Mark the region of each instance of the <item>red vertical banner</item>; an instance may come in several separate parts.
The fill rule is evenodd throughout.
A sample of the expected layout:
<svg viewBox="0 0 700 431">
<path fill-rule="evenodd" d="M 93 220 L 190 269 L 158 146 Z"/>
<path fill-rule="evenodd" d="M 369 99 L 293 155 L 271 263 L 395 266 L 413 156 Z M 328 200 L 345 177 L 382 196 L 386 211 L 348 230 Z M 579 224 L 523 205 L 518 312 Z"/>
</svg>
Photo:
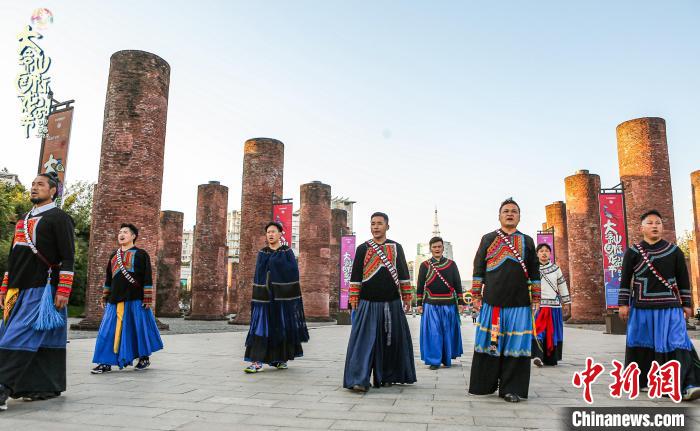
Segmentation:
<svg viewBox="0 0 700 431">
<path fill-rule="evenodd" d="M 623 258 L 627 245 L 624 204 L 624 194 L 618 193 L 599 193 L 599 206 L 604 274 L 606 308 L 617 308 Z"/>
<path fill-rule="evenodd" d="M 44 173 L 55 172 L 58 176 L 62 184 L 64 183 L 68 154 L 73 112 L 73 107 L 50 113 L 47 120 L 47 132 L 42 141 L 38 171 L 38 173 Z M 62 195 L 63 189 L 59 190 L 59 196 Z"/>
<path fill-rule="evenodd" d="M 350 281 L 353 263 L 355 257 L 356 245 L 356 237 L 352 235 L 341 237 L 340 262 L 340 282 L 339 309 L 344 310 L 348 309 Z"/>
<path fill-rule="evenodd" d="M 292 231 L 293 203 L 281 203 L 273 205 L 273 220 L 282 225 L 283 229 L 281 241 L 283 245 L 287 245 L 291 247 Z"/>
</svg>

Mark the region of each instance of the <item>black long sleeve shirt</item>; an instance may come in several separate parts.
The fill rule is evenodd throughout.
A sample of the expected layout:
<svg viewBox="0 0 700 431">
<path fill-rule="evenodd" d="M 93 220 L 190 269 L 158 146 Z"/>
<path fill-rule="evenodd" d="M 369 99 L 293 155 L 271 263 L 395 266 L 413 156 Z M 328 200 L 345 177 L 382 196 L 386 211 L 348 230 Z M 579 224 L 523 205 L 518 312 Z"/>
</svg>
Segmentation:
<svg viewBox="0 0 700 431">
<path fill-rule="evenodd" d="M 400 286 L 400 290 L 391 275 L 372 248 L 365 242 L 357 247 L 352 269 L 349 294 L 370 301 L 390 301 L 398 299 L 402 296 L 411 296 L 411 290 L 410 277 L 404 253 L 400 243 L 387 239 L 384 243 L 378 246 L 397 270 Z"/>
<path fill-rule="evenodd" d="M 483 297 L 483 301 L 489 305 L 507 307 L 517 307 L 530 305 L 530 287 L 532 292 L 532 302 L 540 302 L 540 283 L 539 262 L 536 255 L 534 242 L 531 237 L 518 231 L 506 236 L 524 261 L 528 271 L 530 286 L 522 268 L 515 255 L 498 234 L 494 231 L 483 236 L 474 260 L 473 271 L 472 297 L 477 299 Z"/>
<path fill-rule="evenodd" d="M 133 247 L 128 250 L 122 252 L 122 260 L 124 268 L 136 282 L 135 284 L 130 282 L 125 276 L 119 266 L 117 260 L 116 253 L 121 251 L 121 248 L 111 254 L 106 270 L 106 275 L 105 284 L 103 290 L 103 296 L 106 301 L 115 304 L 124 301 L 141 300 L 145 303 L 152 303 L 152 270 L 150 257 L 146 251 L 137 247 Z"/>
<path fill-rule="evenodd" d="M 421 306 L 424 302 L 436 305 L 454 304 L 457 300 L 460 305 L 465 305 L 462 294 L 461 279 L 458 268 L 455 262 L 449 259 L 442 257 L 439 261 L 431 257 L 429 261 L 421 262 L 417 282 L 417 305 Z M 452 289 L 449 288 L 437 274 L 429 262 L 432 262 L 435 267 L 440 274 L 450 285 Z"/>
<path fill-rule="evenodd" d="M 51 203 L 42 207 L 33 209 L 28 219 L 28 231 L 30 239 L 38 250 L 51 265 L 58 265 L 52 270 L 51 279 L 51 285 L 57 288 L 57 295 L 69 297 L 72 287 L 73 279 L 75 246 L 74 241 L 74 223 L 69 215 Z M 4 277 L 0 291 L 6 292 L 8 288 L 16 288 L 20 290 L 46 286 L 48 268 L 47 264 L 33 252 L 25 235 L 25 216 L 17 222 L 8 260 L 8 270 Z"/>
<path fill-rule="evenodd" d="M 680 297 L 660 281 L 652 272 L 644 261 L 641 254 L 633 244 L 627 249 L 623 258 L 618 304 L 625 307 L 632 303 L 635 308 L 660 308 L 691 307 L 690 283 L 684 254 L 677 246 L 664 240 L 661 240 L 652 245 L 643 240 L 640 244 L 647 253 L 653 266 L 663 278 L 670 283 L 677 285 Z"/>
</svg>

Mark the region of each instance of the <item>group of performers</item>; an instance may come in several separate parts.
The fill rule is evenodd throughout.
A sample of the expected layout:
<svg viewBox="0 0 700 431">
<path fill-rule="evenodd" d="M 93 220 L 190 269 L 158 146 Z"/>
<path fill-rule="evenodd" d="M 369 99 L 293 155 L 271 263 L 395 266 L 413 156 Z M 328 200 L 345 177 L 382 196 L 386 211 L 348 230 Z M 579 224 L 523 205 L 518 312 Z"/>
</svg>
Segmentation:
<svg viewBox="0 0 700 431">
<path fill-rule="evenodd" d="M 562 358 L 563 322 L 570 314 L 571 298 L 562 272 L 550 259 L 551 248 L 518 231 L 520 207 L 510 198 L 499 206 L 500 228 L 483 236 L 474 259 L 472 305 L 478 314 L 469 388 L 470 395 L 488 395 L 496 393 L 510 403 L 528 399 L 531 359 L 535 366 L 554 365 Z M 0 326 L 0 410 L 6 410 L 9 397 L 30 401 L 54 398 L 66 390 L 67 302 L 72 289 L 74 257 L 74 227 L 72 219 L 54 203 L 60 185 L 56 174 L 41 174 L 32 181 L 31 200 L 35 207 L 17 222 L 0 293 L 3 316 Z M 347 349 L 343 387 L 360 393 L 370 388 L 417 382 L 412 339 L 406 316 L 413 299 L 408 267 L 402 245 L 387 238 L 389 215 L 377 211 L 371 217 L 371 239 L 358 246 L 352 268 L 349 301 L 354 313 Z M 640 387 L 647 387 L 646 376 L 653 360 L 663 363 L 674 359 L 680 362 L 683 400 L 700 399 L 700 361 L 686 330 L 685 320 L 691 313 L 690 284 L 682 250 L 662 239 L 663 221 L 659 211 L 649 211 L 640 218 L 644 241 L 631 245 L 624 256 L 619 300 L 621 317 L 628 320 L 626 363 L 636 362 L 640 368 Z M 101 374 L 131 366 L 140 371 L 150 367 L 150 354 L 164 348 L 151 307 L 153 296 L 150 256 L 135 245 L 139 228 L 125 222 L 116 234 L 118 246 L 107 263 L 102 303 L 105 310 L 95 345 L 92 374 Z M 250 328 L 245 342 L 246 373 L 261 373 L 265 364 L 280 370 L 288 369 L 288 362 L 303 355 L 302 344 L 309 340 L 302 299 L 298 263 L 292 250 L 281 242 L 283 226 L 272 221 L 265 226 L 266 246 L 258 252 L 253 287 Z M 433 371 L 463 355 L 459 318 L 465 305 L 457 263 L 443 256 L 443 240 L 436 236 L 430 240 L 431 257 L 419 266 L 416 304 L 422 316 L 420 331 L 420 358 Z"/>
</svg>

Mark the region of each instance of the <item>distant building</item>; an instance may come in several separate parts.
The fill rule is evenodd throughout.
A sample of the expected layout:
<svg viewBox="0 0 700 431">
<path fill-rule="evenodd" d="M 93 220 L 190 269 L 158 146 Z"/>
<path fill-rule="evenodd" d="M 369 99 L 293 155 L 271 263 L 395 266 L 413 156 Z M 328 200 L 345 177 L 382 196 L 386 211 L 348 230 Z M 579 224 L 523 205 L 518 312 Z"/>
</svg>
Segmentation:
<svg viewBox="0 0 700 431">
<path fill-rule="evenodd" d="M 228 257 L 230 262 L 238 262 L 240 247 L 240 245 L 241 211 L 237 210 L 234 210 L 227 213 L 227 239 Z"/>
<path fill-rule="evenodd" d="M 353 205 L 357 201 L 353 201 L 347 198 L 341 197 L 334 197 L 331 201 L 331 209 L 342 209 L 347 211 L 348 229 L 349 227 L 350 232 L 354 232 L 353 223 Z"/>
<path fill-rule="evenodd" d="M 10 173 L 5 170 L 1 171 L 0 172 L 0 183 L 8 184 L 8 185 L 12 186 L 16 185 L 20 185 L 19 177 L 15 174 Z"/>
<path fill-rule="evenodd" d="M 414 272 L 412 278 L 414 286 L 417 285 L 418 270 L 421 264 L 427 260 L 432 256 L 429 243 L 418 243 L 417 246 L 416 256 L 414 260 Z M 435 237 L 436 236 L 441 237 L 438 219 L 438 212 L 435 208 L 434 215 L 433 229 L 431 237 Z M 451 242 L 443 240 L 444 249 L 443 256 L 449 259 L 453 259 L 453 250 Z"/>
<path fill-rule="evenodd" d="M 181 259 L 183 264 L 187 263 L 187 264 L 191 263 L 192 257 L 193 244 L 194 236 L 194 229 L 189 230 L 184 230 L 182 238 L 182 254 Z"/>
<path fill-rule="evenodd" d="M 291 247 L 294 253 L 297 258 L 299 255 L 299 237 L 300 215 L 300 210 L 295 210 L 292 215 L 292 234 Z"/>
</svg>

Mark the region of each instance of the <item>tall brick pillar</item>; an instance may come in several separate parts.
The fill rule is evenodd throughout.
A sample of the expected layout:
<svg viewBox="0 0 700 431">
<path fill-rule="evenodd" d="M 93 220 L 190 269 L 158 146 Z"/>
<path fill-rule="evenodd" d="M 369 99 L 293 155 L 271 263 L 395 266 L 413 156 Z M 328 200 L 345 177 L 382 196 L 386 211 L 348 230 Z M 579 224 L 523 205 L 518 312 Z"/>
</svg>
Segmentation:
<svg viewBox="0 0 700 431">
<path fill-rule="evenodd" d="M 303 296 L 305 316 L 311 320 L 330 320 L 329 308 L 330 294 L 329 289 L 331 252 L 330 248 L 331 232 L 331 186 L 317 181 L 301 185 L 300 192 L 299 258 L 300 280 Z"/>
<path fill-rule="evenodd" d="M 192 320 L 224 320 L 224 297 L 226 289 L 226 263 L 227 258 L 226 235 L 228 199 L 228 187 L 222 185 L 217 181 L 211 181 L 207 184 L 198 185 L 196 221 L 194 236 L 192 259 L 192 301 L 191 312 L 187 319 Z"/>
<path fill-rule="evenodd" d="M 347 234 L 348 230 L 347 223 L 347 219 L 348 215 L 346 210 L 333 208 L 331 212 L 330 251 L 329 270 L 329 312 L 331 317 L 335 318 L 339 310 L 340 269 L 340 255 L 341 237 Z"/>
<path fill-rule="evenodd" d="M 565 178 L 566 215 L 568 239 L 569 283 L 572 300 L 572 312 L 571 323 L 602 323 L 605 309 L 604 280 L 601 235 L 598 206 L 598 197 L 600 189 L 600 177 L 585 170 L 580 170 L 575 174 Z"/>
<path fill-rule="evenodd" d="M 239 262 L 230 262 L 228 265 L 228 280 L 227 284 L 226 307 L 226 314 L 233 314 L 237 313 L 237 308 L 236 283 L 236 279 L 239 268 Z"/>
<path fill-rule="evenodd" d="M 239 270 L 236 279 L 236 291 L 238 310 L 236 317 L 231 323 L 246 324 L 250 321 L 250 304 L 252 297 L 252 285 L 258 251 L 266 245 L 264 227 L 272 218 L 272 195 L 282 197 L 283 189 L 284 144 L 278 140 L 265 138 L 256 138 L 245 142 L 244 151 L 241 204 L 241 224 L 239 262 Z"/>
<path fill-rule="evenodd" d="M 692 295 L 694 303 L 694 307 L 700 307 L 700 169 L 691 173 L 691 182 L 694 222 L 694 234 L 693 241 L 689 244 L 690 248 L 690 256 L 691 269 L 693 273 L 693 277 L 692 284 L 693 284 Z"/>
<path fill-rule="evenodd" d="M 547 225 L 554 228 L 554 234 L 555 262 L 561 269 L 567 281 L 570 282 L 569 263 L 568 232 L 567 228 L 566 209 L 566 204 L 562 201 L 557 201 L 546 206 L 546 213 Z"/>
<path fill-rule="evenodd" d="M 638 228 L 640 223 L 639 218 L 646 210 L 655 209 L 659 210 L 664 218 L 664 239 L 676 243 L 675 223 L 665 120 L 661 118 L 647 117 L 627 121 L 617 126 L 618 159 L 621 182 L 624 186 L 625 195 L 626 217 L 630 243 L 643 240 L 642 235 Z"/>
<path fill-rule="evenodd" d="M 157 264 L 158 270 L 158 275 L 156 310 L 156 315 L 160 317 L 182 317 L 179 305 L 180 274 L 181 266 L 183 223 L 184 213 L 175 211 L 161 211 L 160 216 L 160 221 Z"/>
<path fill-rule="evenodd" d="M 115 52 L 111 57 L 105 106 L 98 179 L 94 194 L 88 262 L 88 283 L 86 297 L 85 318 L 77 324 L 71 326 L 75 329 L 98 329 L 103 311 L 100 306 L 106 266 L 110 255 L 117 247 L 116 237 L 121 223 L 128 222 L 139 227 L 139 236 L 136 245 L 146 250 L 155 264 L 157 256 L 158 238 L 170 72 L 168 63 L 156 55 L 147 52 L 129 50 Z M 154 289 L 157 284 L 157 266 L 153 267 Z"/>
</svg>

